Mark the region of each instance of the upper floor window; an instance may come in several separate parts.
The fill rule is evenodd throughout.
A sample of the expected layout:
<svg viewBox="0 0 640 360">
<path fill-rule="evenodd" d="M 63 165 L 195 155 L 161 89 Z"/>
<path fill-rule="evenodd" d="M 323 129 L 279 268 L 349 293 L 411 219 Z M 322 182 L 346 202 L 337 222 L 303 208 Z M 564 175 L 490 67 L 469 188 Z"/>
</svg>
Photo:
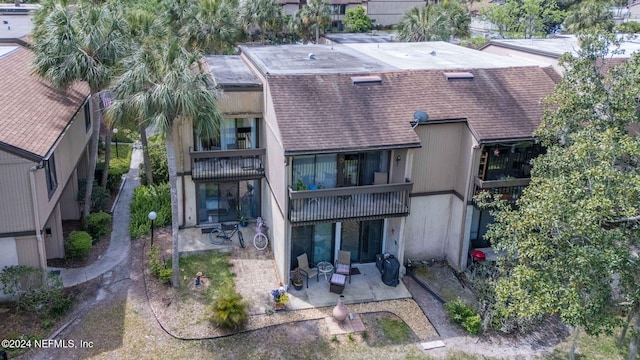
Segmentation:
<svg viewBox="0 0 640 360">
<path fill-rule="evenodd" d="M 49 199 L 55 191 L 58 185 L 56 171 L 54 155 L 52 154 L 49 159 L 44 161 L 44 166 L 48 193 Z"/>
<path fill-rule="evenodd" d="M 258 142 L 257 119 L 253 118 L 238 118 L 236 119 L 222 119 L 220 126 L 220 132 L 215 136 L 211 138 L 205 138 L 196 132 L 194 135 L 195 142 L 194 147 L 196 151 L 224 150 L 241 149 L 254 149 L 258 148 Z"/>
<path fill-rule="evenodd" d="M 507 180 L 513 178 L 529 178 L 531 169 L 530 161 L 545 151 L 539 144 L 529 143 L 499 144 L 487 145 L 484 149 L 481 160 L 478 176 L 481 180 Z"/>
<path fill-rule="evenodd" d="M 293 188 L 297 190 L 370 185 L 376 184 L 381 179 L 386 184 L 389 162 L 389 151 L 376 151 L 372 152 L 340 154 L 325 154 L 297 156 L 293 160 Z"/>
<path fill-rule="evenodd" d="M 346 11 L 346 5 L 334 4 L 335 5 L 330 5 L 331 13 L 333 15 L 345 15 Z"/>
</svg>

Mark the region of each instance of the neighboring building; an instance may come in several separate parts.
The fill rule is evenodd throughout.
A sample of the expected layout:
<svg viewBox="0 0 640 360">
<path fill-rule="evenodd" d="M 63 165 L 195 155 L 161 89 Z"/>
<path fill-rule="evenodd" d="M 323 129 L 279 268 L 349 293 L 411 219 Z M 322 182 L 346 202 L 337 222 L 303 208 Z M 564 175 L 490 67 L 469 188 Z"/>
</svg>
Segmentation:
<svg viewBox="0 0 640 360">
<path fill-rule="evenodd" d="M 419 0 L 327 0 L 326 2 L 330 5 L 331 11 L 332 28 L 342 32 L 344 28 L 343 22 L 346 10 L 353 9 L 360 5 L 365 8 L 367 14 L 375 25 L 388 26 L 393 25 L 398 23 L 406 12 L 416 7 L 421 7 L 429 3 L 436 3 L 439 1 Z M 281 4 L 286 15 L 293 15 L 307 3 L 307 0 L 275 0 Z"/>
<path fill-rule="evenodd" d="M 558 62 L 560 57 L 567 52 L 577 56 L 579 48 L 579 42 L 577 37 L 573 35 L 564 35 L 553 38 L 541 39 L 493 39 L 478 50 L 488 53 L 510 57 L 516 59 L 524 59 L 530 61 L 534 61 L 551 66 L 561 75 L 564 70 Z M 631 53 L 640 50 L 640 42 L 636 40 L 626 40 L 621 43 L 620 50 L 624 51 L 623 53 L 611 54 L 606 61 L 606 67 L 614 66 L 629 58 Z"/>
<path fill-rule="evenodd" d="M 88 86 L 76 85 L 65 91 L 60 91 L 35 76 L 32 69 L 33 53 L 22 45 L 5 40 L 0 45 L 0 87 L 2 91 L 0 98 L 0 200 L 0 266 L 23 265 L 46 268 L 46 259 L 64 257 L 64 245 L 62 221 L 69 219 L 78 220 L 81 215 L 78 200 L 78 180 L 86 177 L 88 162 L 87 146 L 91 135 L 91 125 L 88 102 Z"/>
<path fill-rule="evenodd" d="M 542 68 L 535 63 L 496 56 L 442 42 L 294 46 L 242 46 L 240 56 L 211 56 L 207 58 L 213 77 L 223 93 L 219 102 L 225 118 L 218 137 L 202 140 L 189 125 L 176 129 L 181 135 L 179 194 L 182 226 L 209 226 L 217 222 L 262 216 L 270 227 L 269 234 L 279 276 L 286 282 L 299 254 L 306 252 L 312 262 L 333 261 L 338 250 L 350 250 L 354 262 L 374 262 L 378 253 L 394 254 L 402 264 L 405 259 L 446 259 L 456 269 L 465 268 L 469 246 L 486 246 L 481 237 L 489 217 L 474 206 L 472 196 L 482 189 L 504 194 L 505 199 L 516 199 L 529 177 L 528 160 L 538 153 L 531 136 L 542 116 L 541 98 L 552 91 L 558 76 L 550 67 Z M 415 111 L 427 112 L 429 121 L 417 123 L 413 120 Z"/>
</svg>

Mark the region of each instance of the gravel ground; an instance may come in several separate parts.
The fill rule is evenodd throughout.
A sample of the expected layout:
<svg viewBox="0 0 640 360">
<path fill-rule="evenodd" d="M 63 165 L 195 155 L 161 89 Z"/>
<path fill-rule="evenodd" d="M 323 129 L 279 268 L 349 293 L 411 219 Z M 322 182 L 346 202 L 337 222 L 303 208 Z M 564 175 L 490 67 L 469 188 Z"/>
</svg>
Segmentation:
<svg viewBox="0 0 640 360">
<path fill-rule="evenodd" d="M 330 315 L 332 307 L 252 316 L 241 334 L 233 334 L 216 329 L 198 313 L 200 309 L 196 303 L 177 312 L 163 312 L 167 302 L 180 300 L 165 292 L 158 292 L 143 276 L 143 240 L 132 243 L 130 257 L 108 274 L 94 281 L 80 296 L 81 302 L 67 320 L 68 326 L 56 335 L 55 340 L 76 340 L 76 348 L 33 349 L 20 358 L 27 359 L 83 359 L 87 358 L 106 359 L 152 359 L 163 358 L 186 359 L 324 359 L 331 358 L 366 359 L 381 357 L 388 359 L 423 358 L 481 358 L 531 359 L 548 352 L 562 337 L 562 329 L 553 329 L 526 337 L 503 337 L 495 335 L 479 337 L 467 336 L 462 329 L 449 322 L 441 304 L 408 277 L 402 279 L 416 300 L 401 300 L 361 304 L 348 306 L 350 311 L 361 314 L 365 320 L 391 312 L 407 323 L 415 335 L 409 343 L 376 344 L 362 334 L 351 337 L 330 335 L 324 318 Z M 418 341 L 443 340 L 447 347 L 424 352 L 420 349 Z M 92 343 L 93 347 L 77 348 L 79 340 Z M 205 340 L 183 341 L 174 336 L 189 338 L 205 338 Z M 373 323 L 369 322 L 366 331 L 374 333 Z M 469 356 L 459 357 L 451 352 L 465 352 Z M 422 316 L 415 316 L 417 312 L 426 314 L 430 323 Z M 168 313 L 180 314 L 173 317 L 166 318 Z"/>
</svg>

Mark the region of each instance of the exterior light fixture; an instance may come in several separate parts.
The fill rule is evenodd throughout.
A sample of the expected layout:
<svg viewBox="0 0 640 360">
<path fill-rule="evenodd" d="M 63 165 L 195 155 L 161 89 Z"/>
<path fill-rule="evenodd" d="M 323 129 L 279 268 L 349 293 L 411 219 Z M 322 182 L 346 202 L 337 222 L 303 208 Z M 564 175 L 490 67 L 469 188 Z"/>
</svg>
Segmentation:
<svg viewBox="0 0 640 360">
<path fill-rule="evenodd" d="M 151 221 L 151 245 L 153 245 L 154 233 L 154 221 L 157 217 L 157 215 L 155 211 L 151 211 L 150 213 L 149 211 L 148 217 Z"/>
<path fill-rule="evenodd" d="M 115 145 L 116 143 L 116 157 L 119 158 L 118 151 L 118 145 L 117 136 L 118 130 L 119 129 L 115 128 L 113 130 Z"/>
</svg>

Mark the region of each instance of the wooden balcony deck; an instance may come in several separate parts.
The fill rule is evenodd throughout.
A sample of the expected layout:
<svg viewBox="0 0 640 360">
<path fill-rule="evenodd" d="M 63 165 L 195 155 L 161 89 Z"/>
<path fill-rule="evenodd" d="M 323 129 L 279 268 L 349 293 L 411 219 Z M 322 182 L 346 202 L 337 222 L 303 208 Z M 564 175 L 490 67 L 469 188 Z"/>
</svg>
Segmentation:
<svg viewBox="0 0 640 360">
<path fill-rule="evenodd" d="M 414 183 L 403 183 L 399 184 L 373 185 L 366 186 L 296 191 L 289 189 L 289 221 L 294 224 L 307 224 L 345 220 L 367 220 L 407 216 L 409 212 L 409 195 Z"/>
</svg>

